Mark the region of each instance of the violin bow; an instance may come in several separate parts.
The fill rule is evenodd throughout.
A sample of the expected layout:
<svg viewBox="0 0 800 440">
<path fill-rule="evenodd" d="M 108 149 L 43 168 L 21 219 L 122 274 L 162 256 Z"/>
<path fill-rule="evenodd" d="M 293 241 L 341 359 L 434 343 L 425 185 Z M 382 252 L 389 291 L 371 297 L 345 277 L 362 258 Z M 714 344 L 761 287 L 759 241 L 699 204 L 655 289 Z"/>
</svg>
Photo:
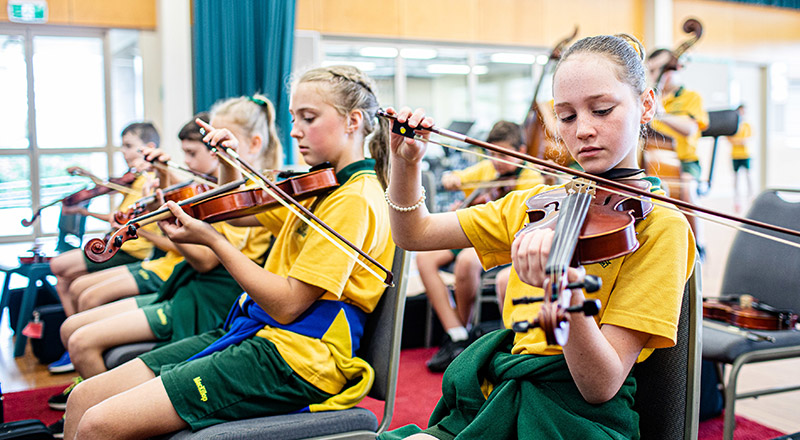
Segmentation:
<svg viewBox="0 0 800 440">
<path fill-rule="evenodd" d="M 475 139 L 462 134 L 434 126 L 412 128 L 406 123 L 398 122 L 396 116 L 380 108 L 377 115 L 393 121 L 392 131 L 397 134 L 423 142 L 431 142 L 442 146 L 483 156 L 493 160 L 497 158 L 424 138 L 416 133 L 417 130 L 425 131 L 512 157 L 533 163 L 547 169 L 586 179 L 617 193 L 627 196 L 631 196 L 650 201 L 655 200 L 660 201 L 659 205 L 671 209 L 676 209 L 684 214 L 699 216 L 691 211 L 697 211 L 713 217 L 720 217 L 735 222 L 793 236 L 800 237 L 800 231 L 795 230 L 729 214 L 716 211 L 680 200 L 634 188 L 624 183 L 593 175 L 556 164 L 504 147 Z M 791 241 L 752 230 L 725 223 L 719 223 L 749 233 L 799 248 L 800 244 Z M 524 165 L 506 161 L 519 167 Z M 699 217 L 712 221 L 714 220 L 704 216 Z"/>
<path fill-rule="evenodd" d="M 163 171 L 170 169 L 180 171 L 188 175 L 190 179 L 196 182 L 204 184 L 211 188 L 215 188 L 219 185 L 216 182 L 216 177 L 201 173 L 182 166 L 170 160 L 165 162 L 157 161 L 149 162 L 155 167 Z"/>
<path fill-rule="evenodd" d="M 77 170 L 73 173 L 82 176 L 87 177 L 91 180 L 97 185 L 101 186 L 126 194 L 134 194 L 135 192 L 131 188 L 112 182 L 108 180 L 102 179 L 96 176 L 91 173 L 81 170 Z"/>
<path fill-rule="evenodd" d="M 387 286 L 393 286 L 393 273 L 365 252 L 345 238 L 316 216 L 304 206 L 297 201 L 239 156 L 239 154 L 230 148 L 221 145 L 213 146 L 207 143 L 205 144 L 220 157 L 229 156 L 224 160 L 259 186 L 264 191 L 310 227 L 319 233 L 368 272 L 380 280 Z M 353 252 L 353 250 L 384 272 L 386 276 L 382 278 L 377 272 L 358 258 Z M 349 247 L 352 251 L 347 249 L 340 243 L 333 239 L 331 235 Z M 201 133 L 205 136 L 205 129 L 201 128 Z M 220 146 L 224 150 L 219 150 Z"/>
</svg>

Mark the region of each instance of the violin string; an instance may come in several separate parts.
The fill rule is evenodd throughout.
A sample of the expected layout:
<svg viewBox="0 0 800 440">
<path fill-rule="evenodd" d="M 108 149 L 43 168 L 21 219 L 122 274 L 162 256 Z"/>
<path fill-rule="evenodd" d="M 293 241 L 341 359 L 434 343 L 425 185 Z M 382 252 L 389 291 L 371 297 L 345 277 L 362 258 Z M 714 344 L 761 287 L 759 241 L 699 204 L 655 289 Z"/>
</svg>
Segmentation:
<svg viewBox="0 0 800 440">
<path fill-rule="evenodd" d="M 321 227 L 301 213 L 293 206 L 274 191 L 264 182 L 260 178 L 245 170 L 244 167 L 237 163 L 233 163 L 233 159 L 229 158 L 224 160 L 233 166 L 257 185 L 271 197 L 273 198 L 294 215 L 328 240 L 332 244 L 352 259 L 364 269 L 385 284 L 384 278 L 360 259 L 356 253 L 347 248 Z M 218 156 L 223 157 L 227 155 L 233 156 L 230 149 L 226 148 L 225 154 L 218 154 Z"/>
<path fill-rule="evenodd" d="M 646 199 L 640 195 L 628 193 L 615 188 L 605 187 L 603 189 L 611 193 L 646 202 L 682 213 L 682 214 L 695 217 L 724 226 L 729 227 L 739 231 L 787 245 L 800 249 L 800 243 L 795 242 L 750 229 L 734 223 L 721 220 L 711 215 L 693 211 L 676 206 L 668 203 L 653 199 Z M 516 163 L 506 160 L 493 157 L 484 153 L 478 152 L 471 149 L 459 147 L 435 140 L 425 138 L 419 135 L 415 135 L 415 140 L 432 143 L 459 151 L 502 162 L 520 167 L 537 171 L 543 174 L 555 177 L 561 180 L 567 180 L 562 174 L 546 170 L 540 169 L 525 163 Z"/>
</svg>

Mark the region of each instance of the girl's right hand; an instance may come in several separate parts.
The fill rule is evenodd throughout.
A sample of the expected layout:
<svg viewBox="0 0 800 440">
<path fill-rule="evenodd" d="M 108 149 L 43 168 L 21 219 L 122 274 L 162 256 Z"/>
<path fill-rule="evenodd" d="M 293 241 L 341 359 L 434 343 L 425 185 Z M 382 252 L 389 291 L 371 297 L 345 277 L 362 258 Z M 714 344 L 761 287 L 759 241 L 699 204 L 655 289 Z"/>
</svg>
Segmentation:
<svg viewBox="0 0 800 440">
<path fill-rule="evenodd" d="M 417 140 L 396 134 L 392 131 L 391 136 L 390 144 L 392 156 L 393 155 L 410 163 L 418 163 L 425 154 L 426 148 L 426 142 L 418 142 Z M 428 128 L 433 126 L 434 122 L 432 118 L 426 117 L 423 109 L 419 108 L 412 112 L 409 107 L 405 107 L 396 112 L 393 108 L 387 108 L 386 112 L 396 116 L 398 122 L 403 123 L 407 122 L 411 128 Z M 420 134 L 426 139 L 430 136 L 430 132 L 424 131 Z"/>
<path fill-rule="evenodd" d="M 171 156 L 167 152 L 162 149 L 150 147 L 145 146 L 140 149 L 141 154 L 146 161 L 150 163 L 157 161 L 159 162 L 166 163 L 171 160 Z"/>
<path fill-rule="evenodd" d="M 229 130 L 224 128 L 220 129 L 217 129 L 199 118 L 194 121 L 203 128 L 206 133 L 202 140 L 212 146 L 220 146 L 228 148 L 237 152 L 239 143 L 237 138 Z"/>
</svg>

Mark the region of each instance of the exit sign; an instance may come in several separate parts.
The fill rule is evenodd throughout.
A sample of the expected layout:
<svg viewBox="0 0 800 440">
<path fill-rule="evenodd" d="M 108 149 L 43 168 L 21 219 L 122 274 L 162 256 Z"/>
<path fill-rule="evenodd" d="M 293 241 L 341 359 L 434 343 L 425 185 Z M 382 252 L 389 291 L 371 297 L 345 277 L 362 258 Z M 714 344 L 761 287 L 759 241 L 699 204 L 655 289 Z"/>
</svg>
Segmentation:
<svg viewBox="0 0 800 440">
<path fill-rule="evenodd" d="M 9 21 L 19 23 L 46 23 L 48 16 L 47 0 L 8 0 L 7 10 Z"/>
</svg>

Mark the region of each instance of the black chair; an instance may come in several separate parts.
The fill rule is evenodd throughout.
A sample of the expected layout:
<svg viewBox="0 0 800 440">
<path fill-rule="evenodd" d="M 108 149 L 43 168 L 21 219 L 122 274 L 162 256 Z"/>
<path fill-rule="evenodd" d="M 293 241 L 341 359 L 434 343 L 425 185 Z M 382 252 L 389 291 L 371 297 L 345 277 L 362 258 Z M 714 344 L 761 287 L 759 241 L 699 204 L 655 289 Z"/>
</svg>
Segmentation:
<svg viewBox="0 0 800 440">
<path fill-rule="evenodd" d="M 740 231 L 736 235 L 727 260 L 720 294 L 726 296 L 749 294 L 761 302 L 780 309 L 800 310 L 800 280 L 796 277 L 800 263 L 800 249 Z M 773 338 L 775 342 L 750 340 L 746 332 L 733 331 L 707 320 L 703 335 L 703 358 L 715 362 L 722 369 L 727 363 L 732 366 L 724 387 L 725 414 L 723 439 L 733 440 L 735 405 L 736 400 L 796 390 L 800 390 L 800 384 L 763 389 L 744 393 L 737 393 L 737 381 L 741 368 L 749 363 L 800 357 L 800 332 L 795 329 L 776 331 L 759 331 L 755 333 Z M 800 231 L 800 202 L 789 201 L 785 197 L 800 198 L 800 190 L 765 190 L 754 201 L 746 217 Z M 783 234 L 765 232 L 799 244 L 800 239 Z"/>
<path fill-rule="evenodd" d="M 398 247 L 395 256 L 392 270 L 395 280 L 395 286 L 387 288 L 375 311 L 369 317 L 358 355 L 373 365 L 376 375 L 369 397 L 384 401 L 384 411 L 380 423 L 371 411 L 358 407 L 345 410 L 283 415 L 242 420 L 215 425 L 195 432 L 185 430 L 172 435 L 169 439 L 265 439 L 270 438 L 286 440 L 313 438 L 374 438 L 389 427 L 393 413 L 399 363 L 406 284 L 409 257 L 407 253 Z"/>
<path fill-rule="evenodd" d="M 647 360 L 634 366 L 633 374 L 637 381 L 637 388 L 634 408 L 640 416 L 640 432 L 642 440 L 668 440 L 680 439 L 693 440 L 697 439 L 699 422 L 699 400 L 702 332 L 701 317 L 701 297 L 699 263 L 685 287 L 681 310 L 676 346 L 664 349 L 655 350 Z"/>
</svg>

